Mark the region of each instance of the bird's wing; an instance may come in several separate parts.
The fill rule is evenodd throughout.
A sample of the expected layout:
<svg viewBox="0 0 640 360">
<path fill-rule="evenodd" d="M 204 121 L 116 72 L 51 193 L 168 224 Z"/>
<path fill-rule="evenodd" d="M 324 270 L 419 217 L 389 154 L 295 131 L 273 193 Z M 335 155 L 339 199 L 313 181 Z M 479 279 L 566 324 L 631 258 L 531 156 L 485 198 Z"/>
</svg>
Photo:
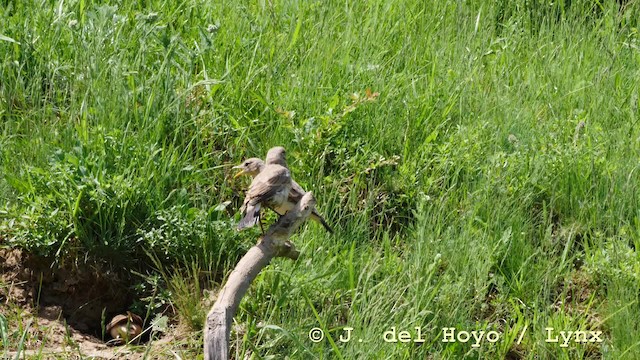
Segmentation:
<svg viewBox="0 0 640 360">
<path fill-rule="evenodd" d="M 283 187 L 288 186 L 291 182 L 289 170 L 279 165 L 267 166 L 259 175 L 254 178 L 248 191 L 245 199 L 249 199 L 249 203 L 254 204 L 261 203 L 268 199 L 283 189 Z"/>
<path fill-rule="evenodd" d="M 288 198 L 289 201 L 295 203 L 293 204 L 297 204 L 301 199 L 306 192 L 295 180 L 291 180 L 291 187 Z"/>
</svg>

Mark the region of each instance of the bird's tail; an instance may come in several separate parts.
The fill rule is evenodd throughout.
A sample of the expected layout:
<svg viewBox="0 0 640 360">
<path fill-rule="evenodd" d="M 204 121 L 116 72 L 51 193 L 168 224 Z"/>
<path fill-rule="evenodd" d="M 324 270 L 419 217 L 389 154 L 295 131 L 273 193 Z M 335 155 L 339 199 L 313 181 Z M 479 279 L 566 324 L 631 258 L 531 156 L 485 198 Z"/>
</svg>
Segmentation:
<svg viewBox="0 0 640 360">
<path fill-rule="evenodd" d="M 325 221 L 323 217 L 314 211 L 315 212 L 312 212 L 310 216 L 312 220 L 313 220 L 320 223 L 329 233 L 333 234 L 335 232 L 334 231 L 329 224 Z"/>
<path fill-rule="evenodd" d="M 258 204 L 254 206 L 247 206 L 246 213 L 243 219 L 239 222 L 237 226 L 237 230 L 242 230 L 246 228 L 249 228 L 257 224 L 260 218 L 260 214 L 261 204 Z"/>
</svg>

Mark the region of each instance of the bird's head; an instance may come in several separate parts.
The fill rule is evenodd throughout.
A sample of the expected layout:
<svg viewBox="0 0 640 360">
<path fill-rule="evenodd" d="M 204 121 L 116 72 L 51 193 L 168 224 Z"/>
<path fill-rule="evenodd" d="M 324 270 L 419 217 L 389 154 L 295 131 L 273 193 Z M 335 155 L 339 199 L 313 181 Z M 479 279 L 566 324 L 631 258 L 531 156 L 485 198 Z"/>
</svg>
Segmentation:
<svg viewBox="0 0 640 360">
<path fill-rule="evenodd" d="M 233 167 L 233 169 L 241 170 L 233 177 L 236 178 L 243 175 L 250 175 L 251 177 L 255 177 L 261 171 L 264 166 L 264 162 L 258 158 L 250 158 L 245 160 L 239 165 Z"/>
<path fill-rule="evenodd" d="M 275 147 L 274 147 L 269 150 L 266 156 L 266 164 L 270 165 L 273 164 L 277 164 L 286 167 L 286 151 L 284 147 L 279 146 Z"/>
</svg>

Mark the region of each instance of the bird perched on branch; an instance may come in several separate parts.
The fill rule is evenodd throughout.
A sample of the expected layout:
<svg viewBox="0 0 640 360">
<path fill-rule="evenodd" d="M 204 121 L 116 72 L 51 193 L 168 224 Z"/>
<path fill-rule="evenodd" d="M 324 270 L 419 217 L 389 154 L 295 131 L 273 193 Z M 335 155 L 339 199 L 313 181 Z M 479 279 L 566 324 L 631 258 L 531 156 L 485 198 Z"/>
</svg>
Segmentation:
<svg viewBox="0 0 640 360">
<path fill-rule="evenodd" d="M 286 166 L 285 149 L 281 147 L 276 147 L 271 149 L 267 155 L 266 164 L 260 158 L 249 158 L 245 160 L 239 165 L 232 168 L 241 170 L 233 177 L 235 178 L 244 175 L 255 177 L 262 172 L 266 165 L 277 165 Z M 280 215 L 283 215 L 297 204 L 306 192 L 295 180 L 291 180 L 291 188 L 286 202 L 277 207 L 272 207 L 270 208 Z M 333 229 L 318 212 L 314 207 L 309 218 L 321 224 L 328 232 L 333 233 Z M 275 154 L 283 154 L 281 156 Z M 271 152 L 271 158 L 269 155 Z"/>
<path fill-rule="evenodd" d="M 285 154 L 283 148 L 273 148 L 267 153 L 267 158 L 271 160 L 269 164 L 264 165 L 262 169 L 254 178 L 247 192 L 241 208 L 241 212 L 243 216 L 242 220 L 237 224 L 237 229 L 240 230 L 254 226 L 260 219 L 260 213 L 262 206 L 274 209 L 283 207 L 287 203 L 292 181 L 289 170 L 286 166 Z"/>
</svg>

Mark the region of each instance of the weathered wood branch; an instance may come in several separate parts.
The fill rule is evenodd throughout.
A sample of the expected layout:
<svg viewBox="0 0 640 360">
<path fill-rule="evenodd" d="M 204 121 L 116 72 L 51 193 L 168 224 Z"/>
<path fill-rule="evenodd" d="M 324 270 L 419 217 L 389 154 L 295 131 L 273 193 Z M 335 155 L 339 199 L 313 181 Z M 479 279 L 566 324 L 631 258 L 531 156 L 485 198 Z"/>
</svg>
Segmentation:
<svg viewBox="0 0 640 360">
<path fill-rule="evenodd" d="M 307 192 L 302 198 L 295 208 L 288 212 L 269 228 L 264 236 L 244 255 L 230 275 L 226 283 L 219 293 L 216 301 L 207 316 L 204 332 L 204 350 L 205 360 L 227 360 L 229 356 L 229 344 L 230 332 L 234 316 L 242 298 L 253 281 L 263 268 L 267 266 L 274 257 L 285 257 L 296 260 L 300 254 L 288 240 L 291 235 L 308 217 L 315 205 L 315 200 L 311 192 Z"/>
</svg>

